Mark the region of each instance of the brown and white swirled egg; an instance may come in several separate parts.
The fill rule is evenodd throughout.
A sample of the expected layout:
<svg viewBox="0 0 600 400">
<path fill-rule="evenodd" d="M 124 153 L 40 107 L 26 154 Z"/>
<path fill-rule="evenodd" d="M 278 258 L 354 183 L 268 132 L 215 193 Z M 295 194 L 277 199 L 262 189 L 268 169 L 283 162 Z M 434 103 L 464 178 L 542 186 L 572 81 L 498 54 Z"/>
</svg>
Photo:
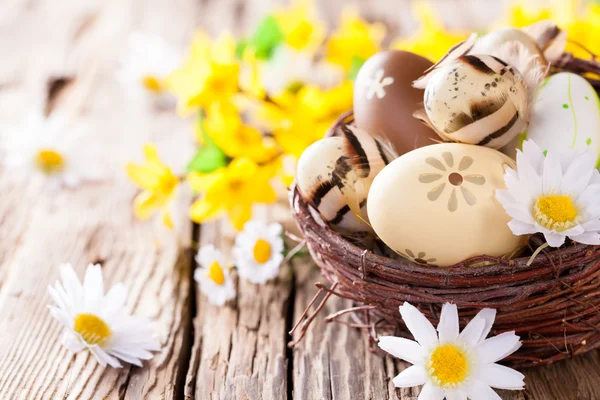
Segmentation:
<svg viewBox="0 0 600 400">
<path fill-rule="evenodd" d="M 523 78 L 517 70 L 500 59 L 489 55 L 462 55 L 452 62 L 433 71 L 427 83 L 424 96 L 425 122 L 432 126 L 440 136 L 447 141 L 478 145 L 494 148 L 501 148 L 526 129 L 529 117 L 528 94 Z"/>
<path fill-rule="evenodd" d="M 319 213 L 323 220 L 335 229 L 347 232 L 367 232 L 372 230 L 367 222 L 366 201 L 371 184 L 375 177 L 395 156 L 379 142 L 363 130 L 349 125 L 342 125 L 340 129 L 343 136 L 327 137 L 314 143 L 305 150 L 298 161 L 296 176 L 297 187 L 303 198 Z"/>
</svg>

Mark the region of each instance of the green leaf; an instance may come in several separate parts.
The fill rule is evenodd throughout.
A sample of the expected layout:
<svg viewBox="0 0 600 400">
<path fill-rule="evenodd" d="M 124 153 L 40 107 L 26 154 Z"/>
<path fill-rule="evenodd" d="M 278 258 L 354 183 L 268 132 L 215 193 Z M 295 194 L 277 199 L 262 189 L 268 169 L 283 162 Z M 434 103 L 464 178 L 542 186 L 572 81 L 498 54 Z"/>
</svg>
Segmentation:
<svg viewBox="0 0 600 400">
<path fill-rule="evenodd" d="M 202 109 L 198 114 L 197 123 L 202 135 L 203 143 L 187 166 L 187 172 L 209 173 L 214 171 L 227 165 L 227 156 L 215 143 L 205 130 L 204 125 L 204 114 Z"/>
<path fill-rule="evenodd" d="M 242 60 L 244 52 L 248 46 L 249 44 L 247 39 L 240 39 L 236 45 L 235 51 L 235 55 L 236 59 L 241 60 Z"/>
<path fill-rule="evenodd" d="M 278 22 L 275 17 L 269 15 L 260 23 L 252 37 L 249 44 L 254 47 L 256 56 L 259 59 L 267 60 L 271 58 L 276 48 L 283 43 L 285 36 Z"/>
<path fill-rule="evenodd" d="M 199 148 L 192 160 L 187 164 L 187 172 L 209 173 L 214 171 L 227 165 L 227 157 L 221 149 L 215 146 L 204 146 Z"/>
<path fill-rule="evenodd" d="M 204 147 L 211 146 L 215 147 L 216 145 L 214 141 L 212 139 L 208 134 L 204 126 L 204 121 L 205 117 L 204 114 L 204 110 L 201 109 L 198 114 L 197 121 L 197 123 L 201 133 L 203 143 Z"/>
<path fill-rule="evenodd" d="M 353 81 L 355 80 L 358 73 L 360 69 L 366 60 L 362 58 L 357 56 L 353 56 L 351 60 L 351 64 L 350 69 L 348 73 L 348 78 Z"/>
</svg>

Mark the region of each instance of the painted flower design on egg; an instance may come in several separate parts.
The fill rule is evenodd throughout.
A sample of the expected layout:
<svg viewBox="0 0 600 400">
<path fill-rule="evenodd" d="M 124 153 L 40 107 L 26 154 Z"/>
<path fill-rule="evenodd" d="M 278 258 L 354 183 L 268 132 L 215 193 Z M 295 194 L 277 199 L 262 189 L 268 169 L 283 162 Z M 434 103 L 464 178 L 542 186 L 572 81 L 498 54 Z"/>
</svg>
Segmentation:
<svg viewBox="0 0 600 400">
<path fill-rule="evenodd" d="M 427 257 L 427 256 L 426 252 L 421 251 L 415 254 L 415 252 L 414 252 L 409 249 L 405 249 L 403 255 L 407 258 L 416 263 L 424 265 L 435 266 L 434 264 L 437 260 L 436 258 L 432 257 Z"/>
<path fill-rule="evenodd" d="M 435 172 L 421 173 L 419 176 L 419 182 L 427 184 L 432 183 L 436 184 L 427 194 L 427 198 L 431 201 L 437 201 L 441 199 L 443 193 L 447 191 L 446 188 L 450 188 L 447 206 L 449 211 L 454 213 L 458 208 L 459 202 L 457 192 L 461 193 L 464 200 L 470 207 L 477 203 L 477 198 L 467 186 L 470 184 L 480 186 L 484 185 L 486 181 L 485 177 L 480 174 L 473 174 L 468 171 L 474 163 L 474 159 L 468 156 L 463 156 L 455 168 L 455 158 L 451 152 L 443 152 L 441 160 L 434 157 L 425 158 L 425 162 L 436 170 Z"/>
<path fill-rule="evenodd" d="M 384 76 L 384 71 L 381 67 L 380 69 L 376 70 L 374 77 L 367 82 L 368 88 L 367 95 L 367 99 L 370 100 L 376 97 L 380 99 L 384 98 L 386 94 L 385 87 L 390 85 L 394 83 L 394 78 L 390 76 Z"/>
</svg>

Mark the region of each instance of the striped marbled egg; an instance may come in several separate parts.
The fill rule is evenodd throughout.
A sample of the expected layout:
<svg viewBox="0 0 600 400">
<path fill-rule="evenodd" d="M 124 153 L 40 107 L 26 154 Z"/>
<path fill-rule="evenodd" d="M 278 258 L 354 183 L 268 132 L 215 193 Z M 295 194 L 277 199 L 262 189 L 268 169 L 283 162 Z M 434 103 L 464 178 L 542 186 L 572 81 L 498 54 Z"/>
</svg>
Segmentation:
<svg viewBox="0 0 600 400">
<path fill-rule="evenodd" d="M 487 55 L 463 55 L 447 65 L 434 71 L 426 86 L 424 98 L 425 111 L 431 125 L 443 139 L 450 141 L 499 148 L 505 145 L 526 128 L 529 115 L 527 90 L 522 77 L 516 69 L 496 57 Z"/>
<path fill-rule="evenodd" d="M 322 218 L 333 227 L 343 231 L 352 232 L 371 231 L 366 211 L 366 198 L 372 182 L 375 177 L 393 157 L 381 144 L 363 130 L 350 126 L 342 126 L 343 136 L 325 138 L 314 143 L 305 150 L 298 161 L 296 176 L 297 186 L 303 198 L 318 211 Z"/>
</svg>

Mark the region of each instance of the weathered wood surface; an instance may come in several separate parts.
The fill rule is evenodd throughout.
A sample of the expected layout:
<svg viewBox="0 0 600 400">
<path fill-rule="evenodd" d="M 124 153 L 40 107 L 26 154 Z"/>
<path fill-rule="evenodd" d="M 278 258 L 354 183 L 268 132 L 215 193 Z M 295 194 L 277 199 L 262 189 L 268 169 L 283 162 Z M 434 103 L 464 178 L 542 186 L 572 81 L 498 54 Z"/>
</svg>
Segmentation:
<svg viewBox="0 0 600 400">
<path fill-rule="evenodd" d="M 323 279 L 308 257 L 299 257 L 282 268 L 278 278 L 262 287 L 238 280 L 239 298 L 222 309 L 206 303 L 192 280 L 193 263 L 190 251 L 159 226 L 135 221 L 129 208 L 136 191 L 123 174 L 124 161 L 141 158 L 141 143 L 155 141 L 164 159 L 172 165 L 182 165 L 190 151 L 189 125 L 170 112 L 158 112 L 126 97 L 113 75 L 127 35 L 134 30 L 154 31 L 182 48 L 197 25 L 216 35 L 225 28 L 239 33 L 249 28 L 278 1 L 180 0 L 76 1 L 13 0 L 0 6 L 0 129 L 15 124 L 35 108 L 71 111 L 77 123 L 85 124 L 90 132 L 89 144 L 104 172 L 104 180 L 68 191 L 46 193 L 38 180 L 13 184 L 9 175 L 0 171 L 0 399 L 275 399 L 417 399 L 418 389 L 395 390 L 390 380 L 405 367 L 404 363 L 369 352 L 368 341 L 359 330 L 322 321 L 323 316 L 349 306 L 346 301 L 331 298 L 302 341 L 294 350 L 287 349 L 288 332 L 316 291 L 314 283 Z M 109 283 L 124 281 L 129 287 L 128 309 L 153 319 L 164 350 L 142 368 L 103 369 L 87 354 L 72 356 L 59 343 L 60 326 L 49 316 L 47 286 L 57 280 L 57 265 L 62 262 L 72 262 L 80 274 L 88 262 L 101 262 Z M 526 371 L 528 388 L 522 393 L 503 392 L 504 399 L 600 399 L 600 353 L 596 352 L 546 367 Z M 384 21 L 394 30 L 411 28 L 411 18 L 400 10 L 407 8 L 406 2 L 386 1 L 318 2 L 319 11 L 330 23 L 337 19 L 343 3 L 355 4 L 366 17 Z M 223 221 L 201 226 L 200 241 L 229 249 L 234 241 L 231 228 Z M 441 1 L 445 15 L 463 24 L 478 13 L 473 1 L 461 1 L 462 9 Z M 281 221 L 287 229 L 294 228 L 284 199 L 280 204 L 257 210 L 259 218 Z M 48 82 L 63 76 L 72 82 L 48 103 Z M 184 196 L 177 219 L 192 236 L 192 228 L 186 225 L 186 205 L 190 200 Z M 492 15 L 498 11 L 491 4 L 486 12 Z"/>
</svg>

